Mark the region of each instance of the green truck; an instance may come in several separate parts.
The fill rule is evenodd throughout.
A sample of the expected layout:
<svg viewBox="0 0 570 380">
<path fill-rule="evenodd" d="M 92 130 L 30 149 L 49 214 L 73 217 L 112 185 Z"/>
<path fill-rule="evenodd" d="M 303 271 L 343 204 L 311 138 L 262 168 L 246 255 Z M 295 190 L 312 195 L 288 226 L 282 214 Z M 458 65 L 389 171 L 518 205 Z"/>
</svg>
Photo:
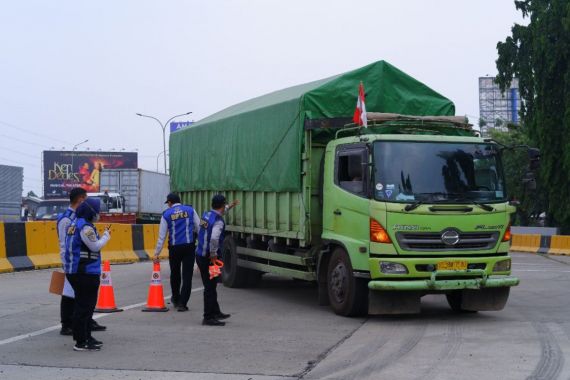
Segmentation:
<svg viewBox="0 0 570 380">
<path fill-rule="evenodd" d="M 451 308 L 457 311 L 500 310 L 505 306 L 511 288 L 520 281 L 510 276 L 512 260 L 509 256 L 510 218 L 515 209 L 508 200 L 501 160 L 503 146 L 478 136 L 464 118 L 454 116 L 455 108 L 451 101 L 385 61 L 379 61 L 358 69 L 329 78 L 285 89 L 232 106 L 170 135 L 170 161 L 172 189 L 180 193 L 184 202 L 192 205 L 201 212 L 209 209 L 211 196 L 220 192 L 230 199 L 239 199 L 242 204 L 226 215 L 227 230 L 223 248 L 223 283 L 230 287 L 255 286 L 265 272 L 317 283 L 319 304 L 330 305 L 335 313 L 347 316 L 420 312 L 420 298 L 427 294 L 445 294 Z M 365 85 L 368 114 L 368 129 L 351 125 L 360 81 Z"/>
</svg>

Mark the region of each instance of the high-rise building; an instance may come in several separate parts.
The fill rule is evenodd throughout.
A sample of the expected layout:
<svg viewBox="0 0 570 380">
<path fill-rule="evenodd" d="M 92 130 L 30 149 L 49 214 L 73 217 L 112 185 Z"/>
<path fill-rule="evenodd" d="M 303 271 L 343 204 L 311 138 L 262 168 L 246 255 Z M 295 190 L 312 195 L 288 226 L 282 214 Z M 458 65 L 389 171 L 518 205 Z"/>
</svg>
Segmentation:
<svg viewBox="0 0 570 380">
<path fill-rule="evenodd" d="M 521 103 L 519 89 L 519 82 L 517 78 L 512 79 L 510 88 L 502 93 L 499 87 L 494 81 L 494 77 L 479 77 L 479 96 L 480 118 L 485 122 L 481 129 L 482 136 L 488 136 L 491 130 L 495 129 L 507 131 L 507 123 L 519 124 L 519 112 Z"/>
</svg>

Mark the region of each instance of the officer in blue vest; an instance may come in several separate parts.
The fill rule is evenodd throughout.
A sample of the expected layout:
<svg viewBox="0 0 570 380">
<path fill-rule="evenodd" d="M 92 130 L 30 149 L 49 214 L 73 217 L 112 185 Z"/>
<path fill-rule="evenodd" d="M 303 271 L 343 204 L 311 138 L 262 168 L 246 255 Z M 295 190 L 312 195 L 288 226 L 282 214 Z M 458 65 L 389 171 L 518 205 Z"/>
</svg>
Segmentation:
<svg viewBox="0 0 570 380">
<path fill-rule="evenodd" d="M 90 322 L 96 305 L 101 271 L 101 256 L 100 252 L 110 239 L 110 233 L 107 228 L 101 238 L 94 225 L 99 220 L 100 202 L 98 198 L 87 198 L 77 209 L 77 218 L 70 225 L 67 230 L 66 246 L 64 258 L 64 269 L 66 277 L 72 286 L 75 294 L 75 305 L 73 317 L 73 336 L 76 343 L 73 350 L 80 351 L 95 351 L 100 349 L 102 343 L 91 336 Z"/>
<path fill-rule="evenodd" d="M 72 222 L 76 219 L 76 211 L 78 207 L 87 197 L 87 193 L 85 189 L 77 187 L 69 191 L 70 205 L 66 211 L 58 216 L 57 223 L 57 230 L 62 266 L 64 265 L 65 247 L 67 229 Z M 72 323 L 73 313 L 75 305 L 73 288 L 67 279 L 65 279 L 60 306 L 60 314 L 62 327 L 59 334 L 70 336 L 73 334 L 72 329 Z M 91 331 L 102 331 L 107 330 L 105 326 L 100 325 L 92 319 L 91 324 Z"/>
<path fill-rule="evenodd" d="M 212 209 L 204 213 L 200 222 L 200 230 L 198 236 L 198 246 L 196 250 L 196 261 L 200 271 L 204 289 L 204 304 L 203 325 L 218 326 L 224 326 L 225 322 L 220 321 L 230 317 L 230 314 L 225 314 L 221 312 L 217 299 L 217 294 L 216 287 L 218 280 L 217 276 L 211 279 L 209 273 L 209 267 L 218 257 L 221 253 L 225 230 L 225 223 L 223 217 L 225 212 L 240 203 L 236 199 L 228 206 L 224 196 L 220 194 L 216 194 L 212 199 L 211 205 Z"/>
<path fill-rule="evenodd" d="M 190 206 L 186 205 L 182 205 L 179 195 L 171 192 L 167 197 L 166 203 L 169 208 L 163 213 L 159 228 L 159 235 L 157 245 L 155 251 L 155 261 L 157 261 L 167 235 L 168 235 L 169 261 L 171 273 L 170 280 L 172 294 L 171 302 L 176 309 L 180 312 L 188 311 L 187 304 L 190 298 L 195 257 L 195 244 L 194 235 L 198 230 L 200 220 L 195 210 Z M 182 268 L 182 285 L 181 282 L 181 266 Z"/>
</svg>

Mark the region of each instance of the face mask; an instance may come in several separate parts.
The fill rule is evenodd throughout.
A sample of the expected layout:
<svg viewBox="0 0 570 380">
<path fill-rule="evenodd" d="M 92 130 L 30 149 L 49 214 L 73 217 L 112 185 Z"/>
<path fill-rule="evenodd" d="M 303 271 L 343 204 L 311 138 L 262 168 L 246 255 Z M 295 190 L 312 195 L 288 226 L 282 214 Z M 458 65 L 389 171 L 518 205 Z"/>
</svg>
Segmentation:
<svg viewBox="0 0 570 380">
<path fill-rule="evenodd" d="M 93 220 L 93 223 L 97 223 L 100 219 L 100 215 L 98 214 L 96 214 Z"/>
</svg>

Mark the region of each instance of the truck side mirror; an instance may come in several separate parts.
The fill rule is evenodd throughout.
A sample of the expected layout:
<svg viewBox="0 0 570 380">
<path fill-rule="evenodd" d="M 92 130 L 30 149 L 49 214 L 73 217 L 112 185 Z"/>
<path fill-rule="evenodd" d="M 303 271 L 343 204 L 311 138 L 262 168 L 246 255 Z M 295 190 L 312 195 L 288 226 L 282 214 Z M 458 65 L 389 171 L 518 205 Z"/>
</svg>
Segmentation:
<svg viewBox="0 0 570 380">
<path fill-rule="evenodd" d="M 540 165 L 540 150 L 536 148 L 529 148 L 528 150 L 529 164 L 529 169 L 534 171 L 538 169 Z"/>
</svg>

